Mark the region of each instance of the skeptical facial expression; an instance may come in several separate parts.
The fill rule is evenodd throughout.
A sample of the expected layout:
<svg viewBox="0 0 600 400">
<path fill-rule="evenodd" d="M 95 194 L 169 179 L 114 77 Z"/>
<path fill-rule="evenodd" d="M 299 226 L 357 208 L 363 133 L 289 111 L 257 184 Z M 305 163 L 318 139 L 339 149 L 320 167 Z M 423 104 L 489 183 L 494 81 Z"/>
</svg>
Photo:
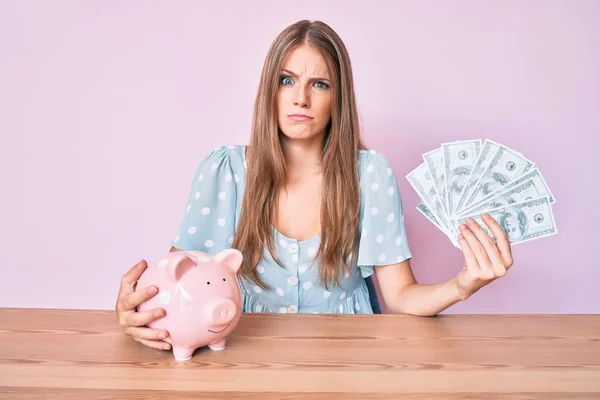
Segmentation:
<svg viewBox="0 0 600 400">
<path fill-rule="evenodd" d="M 332 97 L 330 75 L 324 58 L 318 51 L 307 45 L 302 45 L 291 52 L 285 60 L 280 76 L 279 87 L 277 93 L 277 107 L 279 128 L 288 139 L 312 139 L 324 134 L 331 115 L 331 103 Z"/>
</svg>

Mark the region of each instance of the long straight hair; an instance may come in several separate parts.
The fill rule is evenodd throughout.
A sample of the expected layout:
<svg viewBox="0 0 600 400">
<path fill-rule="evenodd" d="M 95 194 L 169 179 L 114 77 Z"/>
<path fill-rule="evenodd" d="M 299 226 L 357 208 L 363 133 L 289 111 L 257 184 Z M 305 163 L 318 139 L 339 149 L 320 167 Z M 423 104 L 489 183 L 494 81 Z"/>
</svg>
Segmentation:
<svg viewBox="0 0 600 400">
<path fill-rule="evenodd" d="M 328 67 L 332 91 L 331 118 L 327 126 L 321 154 L 321 162 L 323 173 L 323 185 L 320 215 L 321 225 L 321 242 L 314 259 L 319 262 L 319 282 L 324 285 L 339 284 L 337 280 L 341 267 L 346 272 L 350 272 L 350 266 L 357 254 L 360 207 L 360 192 L 357 163 L 359 149 L 366 149 L 361 138 L 350 59 L 346 48 L 340 37 L 326 24 L 320 21 L 302 20 L 288 27 L 279 34 L 270 47 L 264 63 L 254 108 L 247 166 L 247 178 L 240 218 L 232 246 L 242 252 L 244 258 L 238 274 L 265 289 L 270 288 L 259 279 L 256 270 L 266 246 L 276 263 L 283 266 L 274 251 L 271 222 L 281 189 L 286 187 L 287 179 L 286 166 L 279 136 L 276 99 L 283 62 L 291 51 L 302 45 L 310 45 L 322 54 Z"/>
</svg>

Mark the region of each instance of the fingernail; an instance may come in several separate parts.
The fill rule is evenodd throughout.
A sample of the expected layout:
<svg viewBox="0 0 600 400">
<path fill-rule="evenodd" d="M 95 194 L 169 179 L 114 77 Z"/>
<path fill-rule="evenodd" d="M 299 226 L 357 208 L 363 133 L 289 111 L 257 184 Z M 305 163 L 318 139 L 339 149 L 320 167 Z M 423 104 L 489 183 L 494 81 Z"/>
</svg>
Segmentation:
<svg viewBox="0 0 600 400">
<path fill-rule="evenodd" d="M 465 237 L 461 234 L 458 235 L 458 240 L 461 240 Z"/>
<path fill-rule="evenodd" d="M 159 336 L 160 339 L 165 339 L 167 337 L 166 333 L 162 332 L 164 333 L 160 333 Z"/>
<path fill-rule="evenodd" d="M 466 227 L 464 224 L 460 224 L 459 229 L 463 230 L 467 228 Z"/>
<path fill-rule="evenodd" d="M 475 222 L 473 218 L 469 217 L 467 218 L 467 222 L 472 223 L 474 223 Z"/>
<path fill-rule="evenodd" d="M 151 287 L 149 291 L 151 292 L 149 293 L 153 295 L 157 293 L 157 288 L 155 287 Z"/>
</svg>

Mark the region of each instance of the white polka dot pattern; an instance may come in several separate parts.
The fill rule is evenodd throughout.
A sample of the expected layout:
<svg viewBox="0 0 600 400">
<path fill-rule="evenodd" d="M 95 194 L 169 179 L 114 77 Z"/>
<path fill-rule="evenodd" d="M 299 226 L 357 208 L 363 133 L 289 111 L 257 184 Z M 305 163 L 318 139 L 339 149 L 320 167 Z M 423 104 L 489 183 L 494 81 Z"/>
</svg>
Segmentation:
<svg viewBox="0 0 600 400">
<path fill-rule="evenodd" d="M 412 257 L 406 241 L 406 233 L 403 218 L 403 209 L 397 181 L 393 170 L 386 157 L 380 152 L 371 152 L 361 151 L 362 162 L 366 167 L 362 174 L 363 183 L 366 188 L 375 186 L 382 189 L 377 191 L 361 189 L 361 205 L 365 212 L 361 221 L 363 231 L 369 231 L 374 233 L 361 235 L 357 262 L 365 277 L 374 273 L 375 266 L 388 264 L 401 261 Z"/>
<path fill-rule="evenodd" d="M 270 288 L 264 290 L 254 282 L 240 278 L 244 312 L 315 313 L 368 313 L 372 312 L 368 292 L 363 278 L 373 273 L 375 266 L 399 262 L 411 257 L 407 242 L 401 198 L 392 168 L 383 154 L 374 150 L 360 150 L 357 162 L 359 175 L 361 203 L 359 223 L 360 233 L 356 264 L 351 266 L 351 272 L 340 270 L 339 285 L 322 285 L 319 280 L 319 260 L 315 257 L 321 243 L 320 236 L 304 241 L 294 241 L 275 234 L 274 239 L 275 249 L 283 267 L 276 264 L 265 249 L 265 254 L 256 269 L 257 277 Z M 185 212 L 176 236 L 172 241 L 172 246 L 186 250 L 198 250 L 214 255 L 232 246 L 245 187 L 248 166 L 244 154 L 245 146 L 223 146 L 214 150 L 202 160 L 197 170 L 185 207 Z M 161 291 L 160 301 L 170 302 L 170 293 Z M 205 269 L 209 264 L 198 264 Z M 294 282 L 290 281 L 289 276 L 295 277 Z"/>
</svg>

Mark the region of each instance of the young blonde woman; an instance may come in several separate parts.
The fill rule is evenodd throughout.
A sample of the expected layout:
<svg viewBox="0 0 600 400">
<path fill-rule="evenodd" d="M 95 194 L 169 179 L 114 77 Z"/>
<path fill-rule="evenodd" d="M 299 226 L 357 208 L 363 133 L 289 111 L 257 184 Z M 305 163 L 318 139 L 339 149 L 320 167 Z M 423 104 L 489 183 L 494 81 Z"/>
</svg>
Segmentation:
<svg viewBox="0 0 600 400">
<path fill-rule="evenodd" d="M 366 149 L 361 140 L 350 59 L 343 42 L 329 26 L 322 22 L 300 21 L 284 29 L 274 41 L 267 54 L 256 99 L 249 145 L 222 146 L 204 156 L 194 176 L 187 206 L 178 231 L 171 244 L 171 251 L 198 250 L 214 253 L 233 246 L 245 255 L 238 276 L 243 295 L 243 312 L 280 313 L 378 313 L 371 277 L 374 272 L 377 276 L 384 302 L 390 312 L 426 316 L 435 315 L 459 301 L 466 299 L 486 284 L 504 275 L 513 263 L 509 240 L 497 222 L 488 217 L 484 220 L 498 240 L 495 244 L 481 227 L 472 221 L 462 228 L 458 239 L 464 254 L 465 263 L 456 278 L 437 284 L 418 284 L 410 268 L 411 255 L 406 235 L 401 197 L 395 176 L 385 156 L 379 151 Z M 157 294 L 155 288 L 136 288 L 136 282 L 148 264 L 143 260 L 123 275 L 116 306 L 119 322 L 135 340 L 157 349 L 169 349 L 171 345 L 163 340 L 169 332 L 147 328 L 146 324 L 164 315 L 163 309 L 139 313 L 135 306 Z"/>
</svg>

